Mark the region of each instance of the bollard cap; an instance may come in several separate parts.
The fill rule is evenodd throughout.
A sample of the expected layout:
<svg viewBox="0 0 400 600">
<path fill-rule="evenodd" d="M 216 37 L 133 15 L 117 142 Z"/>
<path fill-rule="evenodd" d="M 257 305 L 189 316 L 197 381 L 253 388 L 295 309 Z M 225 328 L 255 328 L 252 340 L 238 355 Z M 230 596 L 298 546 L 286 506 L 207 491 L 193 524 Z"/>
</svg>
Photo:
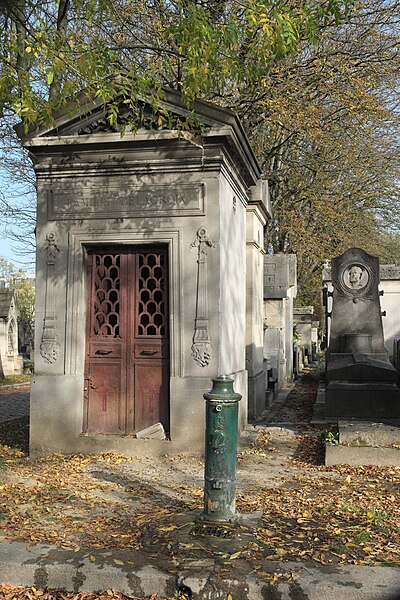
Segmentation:
<svg viewBox="0 0 400 600">
<path fill-rule="evenodd" d="M 208 393 L 204 393 L 203 396 L 205 400 L 214 401 L 221 403 L 226 402 L 228 403 L 239 402 L 242 398 L 241 394 L 234 392 L 233 386 L 234 380 L 226 376 L 220 376 L 212 379 L 213 385 L 211 391 Z"/>
</svg>

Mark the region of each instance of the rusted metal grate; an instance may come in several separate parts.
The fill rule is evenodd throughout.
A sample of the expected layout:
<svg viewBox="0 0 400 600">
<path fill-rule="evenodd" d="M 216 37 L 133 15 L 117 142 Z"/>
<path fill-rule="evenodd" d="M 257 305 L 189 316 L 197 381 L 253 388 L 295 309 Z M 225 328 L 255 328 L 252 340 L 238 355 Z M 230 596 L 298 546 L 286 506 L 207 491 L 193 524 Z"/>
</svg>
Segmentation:
<svg viewBox="0 0 400 600">
<path fill-rule="evenodd" d="M 195 536 L 206 537 L 216 537 L 226 539 L 232 539 L 236 537 L 238 529 L 237 525 L 233 524 L 232 525 L 228 524 L 196 523 L 191 530 L 191 535 Z"/>
</svg>

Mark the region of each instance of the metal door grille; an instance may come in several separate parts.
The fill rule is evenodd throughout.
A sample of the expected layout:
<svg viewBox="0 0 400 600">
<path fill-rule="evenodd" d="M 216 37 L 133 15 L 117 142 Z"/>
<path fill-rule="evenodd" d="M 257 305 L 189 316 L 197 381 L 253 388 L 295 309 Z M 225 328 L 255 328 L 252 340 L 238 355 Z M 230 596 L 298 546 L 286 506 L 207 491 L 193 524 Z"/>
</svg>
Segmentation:
<svg viewBox="0 0 400 600">
<path fill-rule="evenodd" d="M 94 288 L 94 334 L 98 336 L 104 336 L 118 338 L 120 334 L 119 328 L 120 320 L 120 255 L 95 255 L 95 261 Z"/>
<path fill-rule="evenodd" d="M 145 254 L 137 253 L 138 267 L 138 290 L 139 300 L 138 305 L 137 336 L 152 336 L 163 337 L 167 334 L 166 319 L 165 278 L 165 252 L 154 252 Z"/>
</svg>

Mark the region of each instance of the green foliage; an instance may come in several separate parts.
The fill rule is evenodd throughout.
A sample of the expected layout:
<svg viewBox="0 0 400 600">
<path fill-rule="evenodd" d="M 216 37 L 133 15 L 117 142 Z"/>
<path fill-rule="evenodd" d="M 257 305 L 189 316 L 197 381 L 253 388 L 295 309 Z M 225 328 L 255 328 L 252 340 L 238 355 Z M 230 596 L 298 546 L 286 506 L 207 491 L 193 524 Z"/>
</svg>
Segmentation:
<svg viewBox="0 0 400 600">
<path fill-rule="evenodd" d="M 13 289 L 17 292 L 19 314 L 21 320 L 29 324 L 33 324 L 35 311 L 35 288 L 27 273 L 21 269 L 19 269 L 10 261 L 5 258 L 0 256 L 0 278 L 4 279 L 9 287 Z"/>
<path fill-rule="evenodd" d="M 198 96 L 233 108 L 241 118 L 270 185 L 273 216 L 266 235 L 269 248 L 276 252 L 294 252 L 298 258 L 299 304 L 319 304 L 320 273 L 322 262 L 355 245 L 380 256 L 382 262 L 400 262 L 400 244 L 397 232 L 400 228 L 399 194 L 398 75 L 400 71 L 397 2 L 374 0 L 328 0 L 323 2 L 274 0 L 253 0 L 247 3 L 221 0 L 73 0 L 29 0 L 19 3 L 8 2 L 0 8 L 0 113 L 4 119 L 21 118 L 27 128 L 54 122 L 54 114 L 79 90 L 86 97 L 100 99 L 106 106 L 108 122 L 124 133 L 126 128 L 135 129 L 143 116 L 138 108 L 137 98 L 150 98 L 160 128 L 167 124 L 181 130 L 200 127 L 188 118 L 171 123 L 170 115 L 156 110 L 165 85 L 181 91 L 188 105 Z"/>
<path fill-rule="evenodd" d="M 325 439 L 325 443 L 328 445 L 338 445 L 339 443 L 339 433 L 337 432 L 328 431 L 326 434 Z"/>
<path fill-rule="evenodd" d="M 273 61 L 295 52 L 302 39 L 316 42 L 322 29 L 332 22 L 341 22 L 348 9 L 347 0 L 334 0 L 316 5 L 306 0 L 290 4 L 282 0 L 259 0 L 246 4 L 239 2 L 202 2 L 183 0 L 154 2 L 114 0 L 68 1 L 28 0 L 21 5 L 9 3 L 1 11 L 0 55 L 3 65 L 0 74 L 0 94 L 3 110 L 13 111 L 27 123 L 39 125 L 50 121 L 53 110 L 59 108 L 72 93 L 83 89 L 92 94 L 100 93 L 106 101 L 116 93 L 115 73 L 121 74 L 129 79 L 135 98 L 144 90 L 167 84 L 182 90 L 188 101 L 194 98 L 236 89 L 251 82 L 259 82 Z"/>
<path fill-rule="evenodd" d="M 400 231 L 399 180 L 399 136 L 398 87 L 400 67 L 397 9 L 394 2 L 381 3 L 377 0 L 363 0 L 349 10 L 349 22 L 338 27 L 331 25 L 325 29 L 313 46 L 306 41 L 300 50 L 274 63 L 263 81 L 263 94 L 254 105 L 257 89 L 242 95 L 241 104 L 247 99 L 246 127 L 263 166 L 264 176 L 269 180 L 273 217 L 268 227 L 267 240 L 270 248 L 277 252 L 296 253 L 298 262 L 299 304 L 315 304 L 319 302 L 321 264 L 353 246 L 358 246 L 380 257 L 382 262 L 399 262 L 398 234 L 392 232 Z"/>
<path fill-rule="evenodd" d="M 35 288 L 30 279 L 26 278 L 22 278 L 14 281 L 14 288 L 17 292 L 18 302 L 18 306 L 21 320 L 31 324 L 33 324 L 34 320 L 35 310 Z"/>
</svg>

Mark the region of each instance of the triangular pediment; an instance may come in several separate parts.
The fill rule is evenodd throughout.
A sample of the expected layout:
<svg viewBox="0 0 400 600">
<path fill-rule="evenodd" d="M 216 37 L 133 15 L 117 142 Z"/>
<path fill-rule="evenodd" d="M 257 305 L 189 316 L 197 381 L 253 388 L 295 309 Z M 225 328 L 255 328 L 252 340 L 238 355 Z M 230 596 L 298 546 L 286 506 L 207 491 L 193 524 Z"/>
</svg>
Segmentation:
<svg viewBox="0 0 400 600">
<path fill-rule="evenodd" d="M 233 162 L 242 163 L 242 171 L 250 176 L 247 185 L 254 185 L 260 176 L 260 168 L 240 121 L 234 111 L 203 101 L 195 101 L 189 107 L 179 92 L 165 88 L 156 103 L 153 98 L 141 98 L 133 102 L 127 102 L 126 97 L 107 105 L 99 99 L 89 99 L 83 94 L 75 96 L 63 110 L 54 116 L 52 125 L 39 128 L 32 128 L 26 132 L 21 124 L 16 130 L 24 146 L 34 152 L 36 147 L 43 152 L 45 148 L 86 144 L 104 144 L 121 143 L 122 136 L 125 141 L 154 140 L 159 136 L 163 139 L 180 137 L 195 145 L 203 147 L 204 143 L 215 143 L 225 146 L 233 157 Z"/>
<path fill-rule="evenodd" d="M 216 128 L 223 126 L 238 127 L 239 121 L 236 115 L 231 111 L 203 101 L 196 101 L 189 107 L 185 104 L 180 93 L 173 90 L 165 89 L 157 105 L 145 99 L 137 99 L 129 109 L 123 99 L 115 101 L 112 105 L 105 106 L 101 101 L 89 101 L 82 95 L 74 97 L 63 111 L 54 116 L 54 124 L 24 133 L 17 127 L 18 134 L 24 139 L 31 139 L 41 137 L 58 137 L 116 133 L 145 130 L 159 131 L 166 130 L 190 130 Z M 117 114 L 114 107 L 118 107 Z"/>
</svg>

